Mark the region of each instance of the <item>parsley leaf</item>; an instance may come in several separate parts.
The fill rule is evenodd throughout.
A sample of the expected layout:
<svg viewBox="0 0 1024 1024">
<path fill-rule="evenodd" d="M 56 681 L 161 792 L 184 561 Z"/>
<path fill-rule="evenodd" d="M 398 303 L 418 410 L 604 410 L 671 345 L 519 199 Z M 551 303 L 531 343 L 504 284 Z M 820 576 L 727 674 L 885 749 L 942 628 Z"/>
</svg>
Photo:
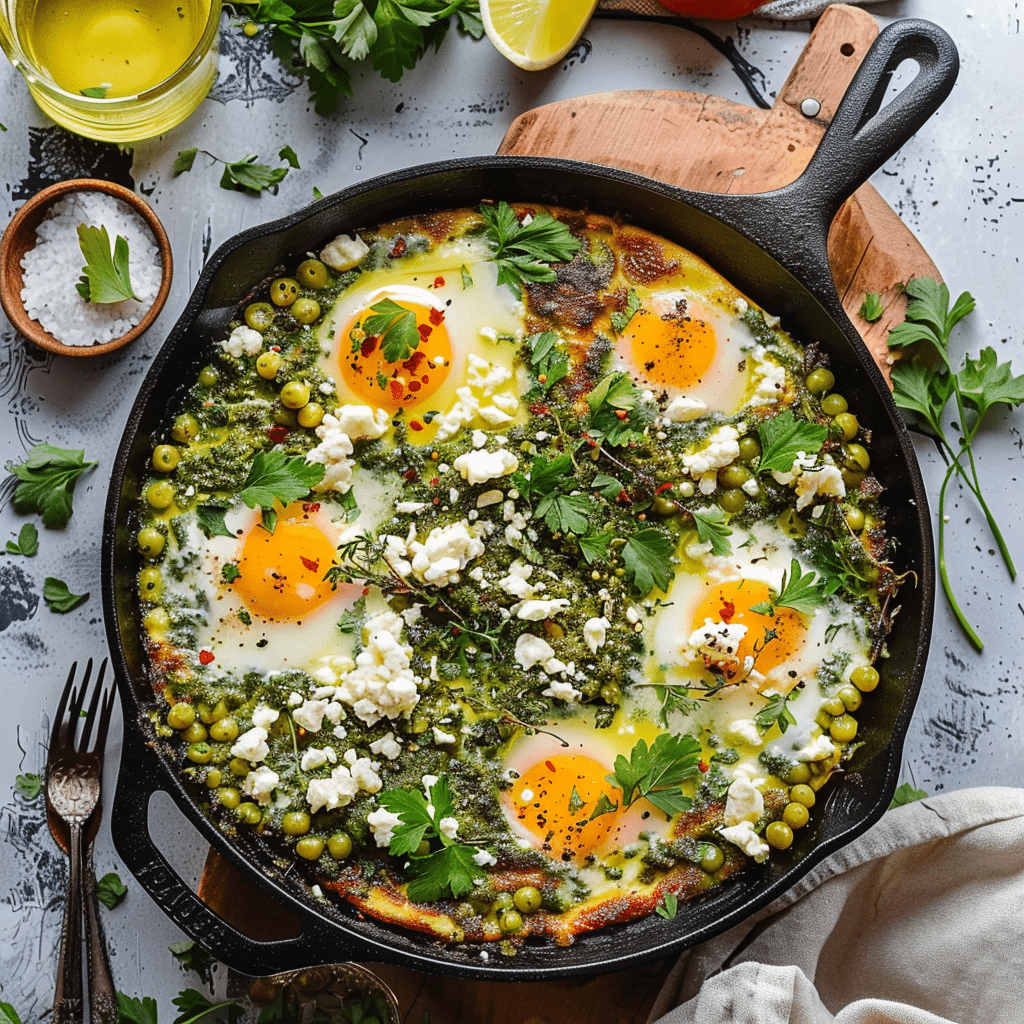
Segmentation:
<svg viewBox="0 0 1024 1024">
<path fill-rule="evenodd" d="M 228 562 L 223 565 L 221 569 L 221 578 L 225 583 L 230 583 L 241 577 L 241 572 L 237 564 L 232 562 Z"/>
<path fill-rule="evenodd" d="M 589 531 L 591 518 L 595 510 L 594 500 L 588 495 L 569 493 L 577 489 L 577 482 L 572 472 L 572 458 L 566 454 L 550 460 L 543 456 L 536 456 L 531 463 L 528 478 L 517 474 L 517 481 L 522 481 L 526 487 L 521 489 L 529 500 L 536 498 L 535 512 L 552 533 L 566 533 L 581 536 Z"/>
<path fill-rule="evenodd" d="M 670 920 L 676 918 L 678 907 L 678 898 L 673 892 L 665 892 L 662 903 L 655 907 L 655 912 L 665 919 Z"/>
<path fill-rule="evenodd" d="M 567 227 L 545 211 L 539 212 L 525 224 L 521 223 L 512 207 L 504 201 L 495 206 L 482 206 L 480 210 L 486 225 L 485 235 L 494 247 L 492 258 L 498 266 L 497 284 L 506 284 L 517 298 L 521 298 L 523 285 L 529 282 L 546 282 L 556 280 L 556 275 L 549 264 L 568 262 L 576 256 L 581 244 L 571 233 Z"/>
<path fill-rule="evenodd" d="M 39 796 L 42 791 L 43 781 L 42 777 L 37 774 L 31 773 L 17 775 L 14 785 L 15 791 L 27 801 L 35 800 Z"/>
<path fill-rule="evenodd" d="M 20 529 L 17 540 L 7 540 L 6 545 L 7 554 L 34 557 L 39 551 L 38 532 L 35 526 L 30 523 L 26 523 Z"/>
<path fill-rule="evenodd" d="M 197 524 L 208 538 L 219 536 L 233 537 L 236 535 L 226 526 L 225 519 L 226 507 L 212 502 L 196 506 L 196 512 Z"/>
<path fill-rule="evenodd" d="M 129 271 L 129 249 L 127 239 L 123 236 L 116 236 L 112 255 L 109 235 L 104 225 L 97 227 L 80 223 L 77 228 L 80 247 L 86 263 L 82 270 L 82 276 L 75 288 L 85 301 L 92 303 L 112 303 L 130 299 L 138 299 L 131 285 Z"/>
<path fill-rule="evenodd" d="M 89 596 L 88 592 L 78 595 L 71 593 L 66 583 L 54 577 L 45 577 L 43 591 L 43 597 L 46 604 L 51 611 L 62 614 L 69 612 L 86 601 Z"/>
<path fill-rule="evenodd" d="M 191 171 L 198 152 L 196 146 L 186 150 L 178 151 L 174 162 L 172 166 L 172 175 L 174 176 Z"/>
<path fill-rule="evenodd" d="M 73 511 L 72 502 L 75 482 L 81 474 L 98 463 L 83 461 L 84 450 L 66 450 L 43 443 L 31 449 L 21 464 L 7 463 L 7 470 L 18 479 L 13 498 L 14 510 L 22 514 L 36 513 L 41 516 L 44 526 L 51 528 L 65 527 Z"/>
<path fill-rule="evenodd" d="M 387 297 L 369 308 L 374 315 L 366 317 L 361 324 L 363 330 L 369 335 L 380 337 L 381 353 L 386 362 L 403 362 L 409 359 L 420 343 L 421 338 L 417 328 L 416 314 Z"/>
<path fill-rule="evenodd" d="M 875 322 L 882 316 L 885 307 L 882 303 L 880 294 L 875 292 L 867 292 L 864 296 L 861 306 L 859 310 L 859 315 L 868 322 Z"/>
<path fill-rule="evenodd" d="M 925 423 L 934 437 L 941 438 L 943 434 L 941 419 L 942 413 L 953 391 L 953 377 L 948 373 L 908 359 L 903 359 L 894 365 L 891 372 L 894 399 L 899 408 L 913 413 Z"/>
<path fill-rule="evenodd" d="M 628 807 L 638 799 L 645 798 L 669 815 L 689 809 L 693 802 L 681 792 L 681 784 L 699 773 L 699 764 L 702 750 L 700 743 L 691 736 L 661 733 L 649 747 L 645 740 L 639 739 L 632 749 L 628 759 L 622 754 L 617 755 L 614 764 L 614 772 L 605 779 L 622 791 L 622 808 Z"/>
<path fill-rule="evenodd" d="M 588 564 L 592 564 L 604 558 L 607 554 L 609 545 L 614 536 L 613 531 L 599 533 L 580 536 L 578 541 L 582 553 Z"/>
<path fill-rule="evenodd" d="M 777 607 L 787 607 L 806 615 L 810 615 L 823 604 L 826 591 L 824 584 L 813 571 L 803 573 L 798 561 L 793 558 L 788 573 L 783 572 L 781 592 L 770 591 L 770 597 L 768 601 L 751 606 L 751 610 L 761 614 L 773 615 Z"/>
<path fill-rule="evenodd" d="M 233 1024 L 240 1019 L 244 1011 L 243 1004 L 232 1001 L 213 1002 L 207 996 L 195 989 L 184 989 L 172 1001 L 174 1005 L 178 1007 L 179 1013 L 172 1024 L 191 1024 L 215 1012 L 226 1011 L 226 1018 L 227 1024 Z"/>
<path fill-rule="evenodd" d="M 910 782 L 903 782 L 895 791 L 889 806 L 889 810 L 915 802 L 928 796 L 927 792 L 916 788 Z"/>
<path fill-rule="evenodd" d="M 110 871 L 97 881 L 96 891 L 97 897 L 107 908 L 112 910 L 122 902 L 127 892 L 127 888 L 116 873 Z"/>
<path fill-rule="evenodd" d="M 168 949 L 183 967 L 196 973 L 212 987 L 212 968 L 214 961 L 212 956 L 201 946 L 192 940 L 184 940 L 169 945 Z"/>
<path fill-rule="evenodd" d="M 157 1007 L 155 1000 L 150 997 L 144 997 L 140 999 L 128 996 L 118 991 L 117 995 L 118 1007 L 118 1024 L 158 1024 Z"/>
<path fill-rule="evenodd" d="M 996 351 L 989 346 L 981 350 L 977 359 L 966 355 L 963 367 L 955 376 L 963 402 L 977 414 L 980 421 L 993 406 L 1000 404 L 1013 407 L 1024 401 L 1024 375 L 1013 377 L 1010 362 L 998 364 Z"/>
<path fill-rule="evenodd" d="M 627 445 L 630 441 L 642 439 L 643 435 L 636 422 L 640 392 L 627 372 L 616 371 L 606 375 L 594 387 L 587 397 L 590 415 L 587 431 L 594 439 L 603 440 L 613 446 Z"/>
<path fill-rule="evenodd" d="M 655 585 L 664 591 L 674 576 L 672 562 L 675 546 L 670 537 L 657 528 L 651 527 L 639 531 L 628 538 L 622 550 L 622 554 L 628 579 L 640 594 L 647 595 Z"/>
<path fill-rule="evenodd" d="M 731 542 L 727 539 L 732 535 L 732 531 L 726 524 L 726 513 L 719 506 L 713 506 L 700 510 L 688 510 L 697 530 L 699 541 L 703 543 L 711 542 L 711 550 L 714 555 L 721 556 L 730 554 L 732 549 Z"/>
<path fill-rule="evenodd" d="M 778 725 L 780 732 L 785 733 L 790 725 L 797 725 L 796 719 L 787 705 L 793 694 L 775 694 L 767 699 L 767 702 L 755 716 L 755 720 L 757 727 L 762 734 L 767 733 L 773 725 Z"/>
<path fill-rule="evenodd" d="M 546 391 L 569 374 L 569 358 L 559 344 L 560 338 L 553 330 L 532 334 L 525 340 L 530 349 L 529 361 L 531 369 L 541 388 Z"/>
<path fill-rule="evenodd" d="M 264 191 L 269 191 L 273 194 L 277 193 L 279 184 L 287 176 L 288 168 L 272 168 L 265 164 L 259 163 L 257 155 L 251 154 L 237 161 L 225 162 L 219 185 L 222 189 L 239 191 L 252 195 L 258 195 Z"/>
<path fill-rule="evenodd" d="M 624 311 L 615 311 L 610 314 L 611 325 L 616 334 L 621 335 L 637 312 L 641 309 L 642 305 L 638 295 L 632 288 L 628 290 L 626 304 Z"/>
<path fill-rule="evenodd" d="M 10 1003 L 0 1001 L 0 1024 L 22 1024 L 21 1019 Z M 0 124 L 0 128 L 4 127 Z"/>
<path fill-rule="evenodd" d="M 786 473 L 791 471 L 795 460 L 800 453 L 809 456 L 816 455 L 821 449 L 828 435 L 827 427 L 798 420 L 790 409 L 779 415 L 761 422 L 757 427 L 762 449 L 758 472 L 776 471 Z"/>
<path fill-rule="evenodd" d="M 284 505 L 305 498 L 314 486 L 322 480 L 324 472 L 323 465 L 306 463 L 302 456 L 287 457 L 278 448 L 265 452 L 260 452 L 255 456 L 239 496 L 247 506 L 272 511 L 276 499 Z"/>
</svg>

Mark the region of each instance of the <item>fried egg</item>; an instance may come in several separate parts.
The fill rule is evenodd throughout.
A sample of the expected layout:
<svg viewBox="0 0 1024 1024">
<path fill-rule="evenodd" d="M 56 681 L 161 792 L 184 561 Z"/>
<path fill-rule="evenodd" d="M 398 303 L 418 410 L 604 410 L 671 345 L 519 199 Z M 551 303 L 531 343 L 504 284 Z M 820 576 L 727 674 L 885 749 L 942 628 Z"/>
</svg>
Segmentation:
<svg viewBox="0 0 1024 1024">
<path fill-rule="evenodd" d="M 731 307 L 701 301 L 686 289 L 660 289 L 638 292 L 640 306 L 621 333 L 612 358 L 616 368 L 627 371 L 639 385 L 665 395 L 670 417 L 673 409 L 687 410 L 677 418 L 693 418 L 706 412 L 734 413 L 764 389 L 773 400 L 778 396 L 767 392 L 784 388 L 784 370 L 768 358 L 740 316 L 748 304 L 737 294 Z"/>
<path fill-rule="evenodd" d="M 412 255 L 401 260 L 400 270 L 368 271 L 340 296 L 321 330 L 322 370 L 336 382 L 339 404 L 351 402 L 406 415 L 412 429 L 410 440 L 425 442 L 433 438 L 440 424 L 454 413 L 459 424 L 485 429 L 508 426 L 517 410 L 514 361 L 524 333 L 523 306 L 507 288 L 497 286 L 497 268 L 470 241 L 440 247 L 427 256 Z"/>
</svg>

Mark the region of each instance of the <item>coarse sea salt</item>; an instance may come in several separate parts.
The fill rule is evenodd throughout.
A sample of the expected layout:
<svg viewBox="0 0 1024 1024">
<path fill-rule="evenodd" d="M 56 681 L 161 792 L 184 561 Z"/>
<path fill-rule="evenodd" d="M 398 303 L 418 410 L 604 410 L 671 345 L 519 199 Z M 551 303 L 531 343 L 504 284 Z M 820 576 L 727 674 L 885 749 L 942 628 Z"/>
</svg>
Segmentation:
<svg viewBox="0 0 1024 1024">
<path fill-rule="evenodd" d="M 36 245 L 26 253 L 21 262 L 23 273 L 22 301 L 29 315 L 57 340 L 68 346 L 86 346 L 106 343 L 122 336 L 139 323 L 157 296 L 162 278 L 161 260 L 153 234 L 146 222 L 123 201 L 105 193 L 82 191 L 68 195 L 54 203 L 36 231 Z M 88 303 L 76 290 L 85 261 L 80 248 L 77 229 L 80 224 L 106 228 L 112 245 L 119 234 L 128 241 L 130 282 L 137 298 L 114 303 Z"/>
</svg>

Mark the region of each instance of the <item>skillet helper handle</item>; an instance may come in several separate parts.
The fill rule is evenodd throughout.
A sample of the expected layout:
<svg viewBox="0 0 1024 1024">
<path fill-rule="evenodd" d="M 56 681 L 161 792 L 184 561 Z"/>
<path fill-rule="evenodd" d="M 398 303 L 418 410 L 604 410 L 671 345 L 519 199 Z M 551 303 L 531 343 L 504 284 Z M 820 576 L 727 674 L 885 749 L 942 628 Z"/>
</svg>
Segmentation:
<svg viewBox="0 0 1024 1024">
<path fill-rule="evenodd" d="M 126 729 L 111 819 L 111 835 L 120 858 L 151 897 L 184 933 L 228 966 L 245 975 L 267 975 L 320 963 L 328 950 L 332 960 L 384 961 L 389 958 L 374 947 L 351 937 L 341 947 L 337 929 L 290 901 L 288 907 L 302 919 L 303 931 L 296 937 L 270 941 L 254 940 L 228 923 L 201 901 L 193 890 L 184 882 L 157 847 L 149 831 L 148 815 L 150 798 L 164 787 L 159 783 L 161 771 L 156 753 L 150 748 L 141 729 Z M 263 887 L 273 896 L 281 897 L 268 886 Z"/>
</svg>

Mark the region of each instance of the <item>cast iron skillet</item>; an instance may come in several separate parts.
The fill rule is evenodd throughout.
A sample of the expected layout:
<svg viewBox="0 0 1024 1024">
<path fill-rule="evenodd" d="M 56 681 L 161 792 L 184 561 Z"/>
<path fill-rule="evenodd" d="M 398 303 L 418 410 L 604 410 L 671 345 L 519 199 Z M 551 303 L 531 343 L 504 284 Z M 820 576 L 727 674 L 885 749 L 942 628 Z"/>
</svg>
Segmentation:
<svg viewBox="0 0 1024 1024">
<path fill-rule="evenodd" d="M 825 256 L 828 227 L 843 201 L 920 127 L 948 95 L 958 73 L 958 54 L 946 33 L 928 22 L 907 19 L 885 29 L 870 49 L 808 168 L 795 183 L 768 194 L 742 196 L 690 193 L 627 173 L 560 159 L 472 158 L 402 170 L 346 189 L 288 218 L 243 232 L 225 243 L 210 259 L 188 304 L 157 357 L 133 407 L 115 463 L 104 523 L 103 594 L 108 636 L 121 690 L 126 727 L 112 823 L 115 846 L 128 868 L 178 926 L 224 962 L 251 975 L 344 960 L 391 962 L 426 971 L 493 979 L 557 977 L 618 969 L 693 945 L 731 927 L 788 889 L 815 864 L 868 828 L 886 809 L 897 780 L 904 737 L 923 675 L 931 624 L 934 578 L 927 503 L 914 452 L 884 381 L 842 309 Z M 903 589 L 880 685 L 860 716 L 860 747 L 847 774 L 829 787 L 815 828 L 802 830 L 794 847 L 683 907 L 671 922 L 655 916 L 580 937 L 569 949 L 527 944 L 515 957 L 445 946 L 313 898 L 298 876 L 247 835 L 230 842 L 207 820 L 178 776 L 170 746 L 156 735 L 145 713 L 154 704 L 139 634 L 133 511 L 157 432 L 255 287 L 336 235 L 412 213 L 476 205 L 484 198 L 556 204 L 622 216 L 694 250 L 803 340 L 820 342 L 861 423 L 873 430 L 873 470 L 884 485 L 899 566 L 913 575 Z M 210 911 L 176 875 L 150 837 L 147 812 L 150 798 L 158 789 L 168 793 L 207 841 L 302 920 L 301 935 L 276 942 L 257 942 L 243 935 Z M 900 94 L 881 107 L 891 74 L 907 58 L 919 63 L 918 75 Z"/>
</svg>

